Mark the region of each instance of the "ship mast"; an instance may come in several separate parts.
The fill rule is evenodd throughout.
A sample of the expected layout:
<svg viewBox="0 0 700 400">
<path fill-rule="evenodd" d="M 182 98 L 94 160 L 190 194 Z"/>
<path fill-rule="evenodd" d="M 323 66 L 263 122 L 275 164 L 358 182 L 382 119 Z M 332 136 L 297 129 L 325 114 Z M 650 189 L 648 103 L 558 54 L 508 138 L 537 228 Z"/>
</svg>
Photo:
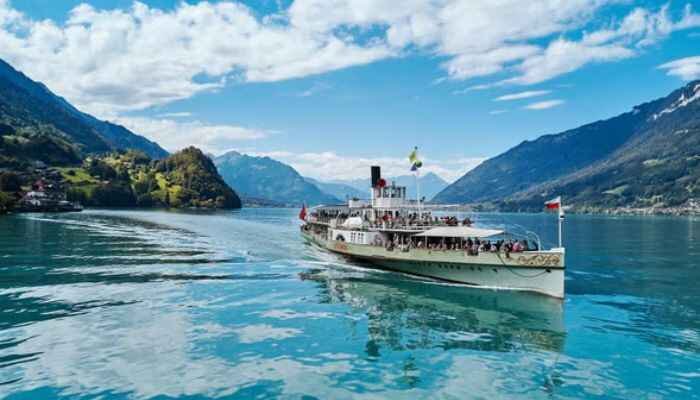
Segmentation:
<svg viewBox="0 0 700 400">
<path fill-rule="evenodd" d="M 564 215 L 563 205 L 561 201 L 561 197 L 559 197 L 558 219 L 558 247 L 561 248 L 563 247 L 562 232 L 563 227 Z"/>
</svg>

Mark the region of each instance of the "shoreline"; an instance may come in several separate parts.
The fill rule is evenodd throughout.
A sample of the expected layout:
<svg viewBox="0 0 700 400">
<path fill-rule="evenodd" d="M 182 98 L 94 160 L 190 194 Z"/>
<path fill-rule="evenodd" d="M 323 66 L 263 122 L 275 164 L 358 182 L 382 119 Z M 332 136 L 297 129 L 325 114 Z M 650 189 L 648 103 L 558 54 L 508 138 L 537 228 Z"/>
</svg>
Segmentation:
<svg viewBox="0 0 700 400">
<path fill-rule="evenodd" d="M 667 207 L 663 206 L 639 207 L 630 207 L 632 206 L 606 208 L 607 207 L 597 207 L 585 206 L 579 207 L 575 206 L 565 207 L 566 214 L 591 215 L 632 216 L 684 216 L 693 217 L 700 216 L 700 201 L 692 201 L 687 204 L 680 206 Z M 521 209 L 504 209 L 491 204 L 464 204 L 456 205 L 429 205 L 427 206 L 439 211 L 476 212 L 529 213 L 543 213 L 543 210 Z"/>
<path fill-rule="evenodd" d="M 650 207 L 646 208 L 634 207 L 620 207 L 611 209 L 599 208 L 575 208 L 566 210 L 567 215 L 614 216 L 676 217 L 700 217 L 700 208 L 670 207 Z M 155 211 L 209 213 L 228 211 L 240 211 L 244 209 L 294 209 L 299 208 L 294 206 L 275 206 L 245 205 L 240 208 L 194 208 L 190 207 L 182 208 L 146 207 L 84 207 L 82 211 L 38 211 L 0 210 L 0 217 L 12 215 L 27 214 L 50 213 L 54 214 L 79 213 L 83 211 L 104 210 L 127 211 Z M 544 214 L 544 211 L 519 210 L 502 210 L 497 208 L 477 209 L 470 205 L 450 205 L 448 206 L 432 206 L 433 210 L 446 212 L 483 213 L 528 214 Z"/>
</svg>

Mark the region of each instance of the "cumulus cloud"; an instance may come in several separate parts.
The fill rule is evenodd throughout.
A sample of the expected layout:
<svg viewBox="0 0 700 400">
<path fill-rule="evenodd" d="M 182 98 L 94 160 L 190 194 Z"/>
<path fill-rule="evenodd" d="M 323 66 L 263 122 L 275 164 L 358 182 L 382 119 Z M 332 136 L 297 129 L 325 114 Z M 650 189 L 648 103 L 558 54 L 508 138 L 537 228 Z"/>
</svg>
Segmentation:
<svg viewBox="0 0 700 400">
<path fill-rule="evenodd" d="M 641 8 L 636 8 L 627 15 L 616 28 L 603 29 L 584 35 L 583 42 L 588 45 L 599 45 L 616 41 L 639 48 L 656 43 L 675 31 L 692 28 L 700 26 L 700 15 L 693 12 L 691 4 L 685 6 L 681 17 L 674 21 L 670 14 L 669 5 L 665 4 L 656 12 Z"/>
<path fill-rule="evenodd" d="M 267 15 L 260 15 L 242 3 L 230 1 L 189 3 L 181 2 L 172 9 L 162 10 L 136 1 L 130 8 L 105 10 L 82 4 L 73 9 L 64 23 L 32 19 L 13 9 L 7 0 L 0 0 L 0 56 L 87 111 L 104 118 L 113 117 L 129 110 L 139 110 L 191 97 L 203 92 L 218 90 L 230 82 L 270 82 L 313 75 L 419 51 L 437 55 L 446 60 L 442 64 L 448 78 L 458 80 L 502 74 L 516 75 L 505 79 L 509 83 L 530 84 L 544 81 L 595 62 L 610 62 L 634 56 L 640 48 L 659 41 L 672 32 L 700 25 L 700 18 L 688 5 L 676 20 L 666 5 L 656 12 L 641 8 L 635 9 L 618 23 L 601 27 L 594 17 L 610 0 L 542 0 L 524 5 L 520 0 L 505 0 L 495 3 L 489 0 L 410 0 L 397 7 L 395 0 L 295 0 L 288 7 Z M 573 40 L 581 29 L 592 30 Z"/>
<path fill-rule="evenodd" d="M 695 56 L 678 59 L 658 66 L 659 69 L 666 70 L 668 75 L 679 77 L 683 80 L 688 81 L 696 79 L 700 79 L 700 56 Z"/>
<path fill-rule="evenodd" d="M 517 67 L 523 74 L 510 82 L 529 84 L 545 81 L 554 77 L 577 69 L 589 63 L 615 61 L 635 56 L 646 47 L 657 43 L 664 39 L 674 32 L 700 26 L 700 15 L 694 12 L 691 5 L 687 4 L 684 8 L 680 18 L 674 19 L 669 9 L 669 5 L 665 4 L 656 12 L 640 7 L 636 8 L 629 13 L 617 24 L 612 24 L 608 27 L 584 33 L 581 41 L 572 41 L 561 38 L 549 43 L 542 55 L 527 60 Z"/>
<path fill-rule="evenodd" d="M 564 39 L 558 39 L 550 43 L 542 53 L 525 60 L 516 68 L 521 72 L 521 76 L 506 80 L 510 83 L 527 84 L 539 83 L 578 69 L 587 64 L 595 62 L 604 62 L 615 61 L 631 57 L 635 55 L 634 51 L 619 45 L 604 45 L 592 46 L 579 42 L 571 41 Z"/>
<path fill-rule="evenodd" d="M 259 156 L 267 156 L 288 163 L 303 175 L 321 180 L 349 179 L 366 178 L 371 165 L 381 165 L 385 176 L 398 176 L 410 174 L 410 167 L 407 157 L 357 157 L 343 156 L 331 151 L 315 153 L 295 153 L 284 151 L 252 153 Z M 423 174 L 433 172 L 449 182 L 454 181 L 485 160 L 481 157 L 447 159 L 435 160 L 428 157 L 422 157 L 425 166 L 420 170 Z"/>
<path fill-rule="evenodd" d="M 188 146 L 195 146 L 209 153 L 218 154 L 224 149 L 228 149 L 240 145 L 241 141 L 248 141 L 266 138 L 274 132 L 231 125 L 219 125 L 196 121 L 183 122 L 166 118 L 119 117 L 113 121 L 126 127 L 155 141 L 169 151 L 176 151 Z"/>
<path fill-rule="evenodd" d="M 510 101 L 514 100 L 525 99 L 545 95 L 550 93 L 552 91 L 546 90 L 538 90 L 534 91 L 526 91 L 505 95 L 496 98 L 494 101 Z"/>
<path fill-rule="evenodd" d="M 290 79 L 366 63 L 391 56 L 392 52 L 384 42 L 358 44 L 348 35 L 322 34 L 281 22 L 274 18 L 259 18 L 243 4 L 225 1 L 217 3 L 201 2 L 195 5 L 182 2 L 171 11 L 163 11 L 135 1 L 130 9 L 100 10 L 84 4 L 73 9 L 67 21 L 61 25 L 49 20 L 33 21 L 13 10 L 5 0 L 0 0 L 0 56 L 32 77 L 46 83 L 54 90 L 87 111 L 102 117 L 110 117 L 127 110 L 138 110 L 190 97 L 202 92 L 219 89 L 231 80 L 255 82 Z"/>
<path fill-rule="evenodd" d="M 565 103 L 563 102 L 565 101 L 557 99 L 553 99 L 555 100 L 548 100 L 529 104 L 524 107 L 525 109 L 532 110 L 543 110 L 559 106 Z"/>
<path fill-rule="evenodd" d="M 523 84 L 527 85 L 543 82 L 578 69 L 588 64 L 618 61 L 636 56 L 641 49 L 656 43 L 676 31 L 700 26 L 700 15 L 694 13 L 690 5 L 686 6 L 680 19 L 674 21 L 670 14 L 668 5 L 664 5 L 657 13 L 641 8 L 634 9 L 616 26 L 584 33 L 580 41 L 572 40 L 561 37 L 551 41 L 539 54 L 526 58 L 514 68 L 520 75 L 505 80 L 500 83 Z"/>
</svg>

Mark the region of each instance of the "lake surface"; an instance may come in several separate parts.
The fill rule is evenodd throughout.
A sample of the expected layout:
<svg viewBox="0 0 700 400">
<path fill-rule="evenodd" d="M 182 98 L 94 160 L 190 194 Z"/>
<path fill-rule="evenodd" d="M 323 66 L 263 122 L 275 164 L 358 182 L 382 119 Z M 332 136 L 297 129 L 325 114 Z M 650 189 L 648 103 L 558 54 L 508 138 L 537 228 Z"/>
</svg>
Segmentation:
<svg viewBox="0 0 700 400">
<path fill-rule="evenodd" d="M 514 398 L 679 399 L 700 398 L 700 219 L 684 218 L 568 216 L 564 230 L 568 264 L 565 301 L 522 293 L 475 289 L 420 280 L 403 275 L 362 269 L 304 245 L 298 234 L 297 210 L 247 209 L 239 212 L 197 213 L 92 210 L 76 214 L 38 214 L 0 217 L 0 398 L 18 399 L 77 398 L 314 398 L 325 399 Z M 544 246 L 555 244 L 556 219 L 553 215 L 475 214 L 477 224 L 540 232 Z"/>
</svg>

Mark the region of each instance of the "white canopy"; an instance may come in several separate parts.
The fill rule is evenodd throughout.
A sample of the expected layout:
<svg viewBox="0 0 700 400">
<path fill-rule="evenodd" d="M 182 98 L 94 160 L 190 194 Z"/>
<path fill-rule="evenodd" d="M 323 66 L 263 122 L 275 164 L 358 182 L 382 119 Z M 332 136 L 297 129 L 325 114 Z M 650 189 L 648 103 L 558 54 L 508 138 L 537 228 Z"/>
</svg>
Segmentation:
<svg viewBox="0 0 700 400">
<path fill-rule="evenodd" d="M 481 238 L 499 235 L 505 233 L 501 230 L 487 229 L 474 228 L 466 226 L 450 226 L 448 227 L 437 227 L 418 233 L 413 236 L 436 237 L 476 237 Z"/>
<path fill-rule="evenodd" d="M 362 226 L 363 224 L 363 219 L 360 217 L 350 217 L 343 222 L 342 226 L 348 228 L 357 228 Z"/>
</svg>

